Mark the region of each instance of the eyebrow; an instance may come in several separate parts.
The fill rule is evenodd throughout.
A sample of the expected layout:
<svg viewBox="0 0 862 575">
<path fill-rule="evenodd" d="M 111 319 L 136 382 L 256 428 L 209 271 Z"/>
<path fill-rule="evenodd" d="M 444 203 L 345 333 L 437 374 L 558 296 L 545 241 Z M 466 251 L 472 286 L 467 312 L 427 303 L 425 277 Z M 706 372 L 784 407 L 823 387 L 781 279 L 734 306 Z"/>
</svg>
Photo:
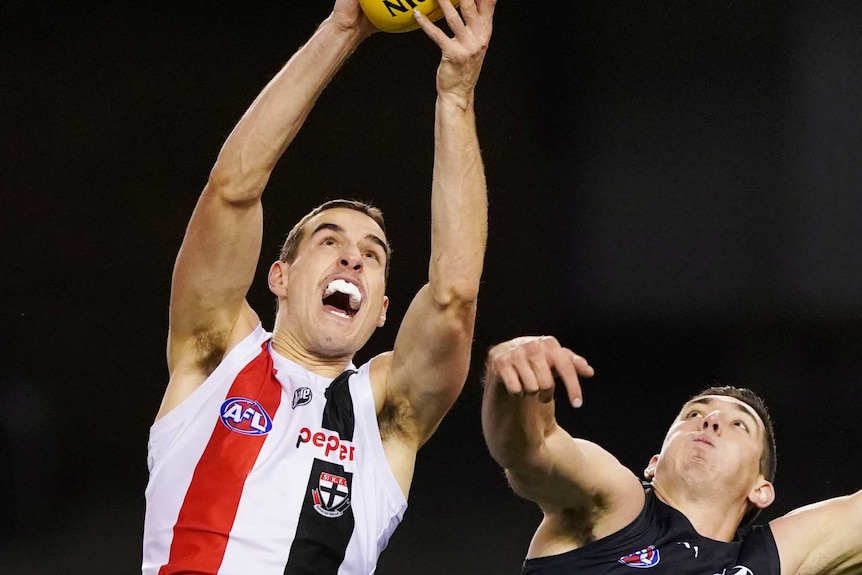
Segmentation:
<svg viewBox="0 0 862 575">
<path fill-rule="evenodd" d="M 744 414 L 751 418 L 755 424 L 756 428 L 761 426 L 757 422 L 761 420 L 748 405 L 742 402 L 731 402 L 735 410 Z M 714 401 L 714 397 L 701 397 L 692 400 L 686 403 L 683 408 L 683 412 L 688 407 L 695 404 L 708 405 Z"/>
<path fill-rule="evenodd" d="M 327 230 L 339 233 L 343 233 L 344 229 L 340 226 L 334 223 L 328 222 L 321 223 L 312 230 L 311 235 L 312 236 L 323 230 Z M 388 257 L 389 253 L 389 247 L 386 242 L 376 235 L 374 234 L 367 234 L 365 238 L 377 244 L 383 249 L 386 256 Z"/>
</svg>

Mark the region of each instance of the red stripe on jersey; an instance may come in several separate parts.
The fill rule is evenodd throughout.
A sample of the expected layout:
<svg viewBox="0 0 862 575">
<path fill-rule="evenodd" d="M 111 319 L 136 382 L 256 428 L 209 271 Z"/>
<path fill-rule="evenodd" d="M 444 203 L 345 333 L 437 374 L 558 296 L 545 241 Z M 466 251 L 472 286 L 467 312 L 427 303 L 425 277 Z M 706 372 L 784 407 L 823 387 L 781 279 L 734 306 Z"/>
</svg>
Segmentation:
<svg viewBox="0 0 862 575">
<path fill-rule="evenodd" d="M 216 416 L 214 428 L 207 445 L 195 469 L 175 525 L 168 562 L 160 568 L 159 575 L 185 573 L 216 574 L 222 562 L 245 482 L 262 448 L 266 435 L 245 435 L 232 431 Z M 281 386 L 274 376 L 271 358 L 264 343 L 262 352 L 237 375 L 226 397 L 241 397 L 257 401 L 270 416 L 274 416 L 281 400 Z"/>
</svg>

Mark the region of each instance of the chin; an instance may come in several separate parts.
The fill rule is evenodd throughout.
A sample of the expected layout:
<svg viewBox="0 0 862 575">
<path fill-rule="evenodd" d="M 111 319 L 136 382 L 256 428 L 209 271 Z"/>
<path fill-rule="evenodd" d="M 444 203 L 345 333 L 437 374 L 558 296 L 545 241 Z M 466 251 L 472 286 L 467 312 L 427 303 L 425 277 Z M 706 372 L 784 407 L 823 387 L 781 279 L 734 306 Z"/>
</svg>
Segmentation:
<svg viewBox="0 0 862 575">
<path fill-rule="evenodd" d="M 355 338 L 345 337 L 340 333 L 339 336 L 327 337 L 323 337 L 316 342 L 312 351 L 321 357 L 334 358 L 347 356 L 352 357 L 363 346 L 357 342 Z"/>
</svg>

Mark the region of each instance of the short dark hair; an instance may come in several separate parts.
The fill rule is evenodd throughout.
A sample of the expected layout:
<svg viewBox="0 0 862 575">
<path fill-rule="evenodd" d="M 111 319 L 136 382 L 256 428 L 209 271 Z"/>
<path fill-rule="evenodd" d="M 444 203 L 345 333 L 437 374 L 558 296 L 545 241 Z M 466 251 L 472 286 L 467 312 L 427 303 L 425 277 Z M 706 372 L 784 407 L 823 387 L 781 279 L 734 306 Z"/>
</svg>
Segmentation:
<svg viewBox="0 0 862 575">
<path fill-rule="evenodd" d="M 692 397 L 689 401 L 695 400 L 707 396 L 721 396 L 734 398 L 748 405 L 757 413 L 764 425 L 764 435 L 759 467 L 760 472 L 768 481 L 773 482 L 776 474 L 777 466 L 777 451 L 773 424 L 764 400 L 750 389 L 731 386 L 715 386 L 706 389 Z M 745 514 L 742 522 L 743 526 L 753 520 L 758 514 L 760 510 L 754 507 Z"/>
<path fill-rule="evenodd" d="M 385 223 L 382 211 L 369 203 L 350 199 L 337 199 L 328 201 L 315 208 L 300 219 L 288 234 L 280 251 L 279 260 L 286 263 L 293 263 L 297 256 L 300 245 L 304 237 L 306 224 L 312 218 L 326 210 L 340 208 L 352 209 L 368 216 L 386 233 Z M 386 253 L 385 278 L 388 279 L 392 249 L 387 238 L 385 238 L 386 243 L 385 248 Z"/>
</svg>

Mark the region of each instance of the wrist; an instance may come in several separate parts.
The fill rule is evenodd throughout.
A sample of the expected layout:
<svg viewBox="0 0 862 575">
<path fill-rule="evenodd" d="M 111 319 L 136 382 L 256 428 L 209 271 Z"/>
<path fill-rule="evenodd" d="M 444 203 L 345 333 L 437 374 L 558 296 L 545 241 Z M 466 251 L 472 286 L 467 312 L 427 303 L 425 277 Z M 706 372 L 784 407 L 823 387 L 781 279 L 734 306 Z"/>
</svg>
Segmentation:
<svg viewBox="0 0 862 575">
<path fill-rule="evenodd" d="M 378 30 L 370 23 L 361 11 L 355 17 L 341 12 L 334 12 L 320 25 L 331 27 L 335 33 L 342 34 L 352 38 L 357 44 Z"/>
<path fill-rule="evenodd" d="M 439 90 L 437 97 L 438 107 L 455 109 L 462 112 L 472 111 L 474 103 L 474 92 L 471 90 L 463 92 L 464 93 L 448 90 Z"/>
</svg>

